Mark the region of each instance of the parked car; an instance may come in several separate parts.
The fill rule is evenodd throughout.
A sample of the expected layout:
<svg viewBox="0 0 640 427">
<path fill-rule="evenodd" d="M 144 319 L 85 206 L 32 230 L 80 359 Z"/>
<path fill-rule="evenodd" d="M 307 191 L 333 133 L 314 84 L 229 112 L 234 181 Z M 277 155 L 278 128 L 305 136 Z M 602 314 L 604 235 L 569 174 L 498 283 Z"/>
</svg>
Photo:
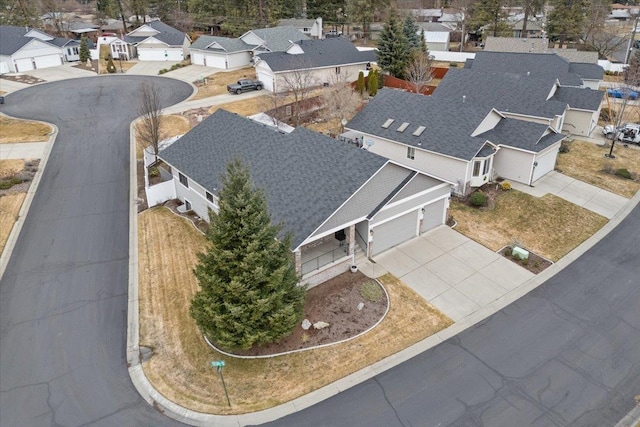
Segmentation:
<svg viewBox="0 0 640 427">
<path fill-rule="evenodd" d="M 620 98 L 625 98 L 633 100 L 637 100 L 639 96 L 638 92 L 627 88 L 610 88 L 606 90 L 609 97 Z"/>
<path fill-rule="evenodd" d="M 611 125 L 608 125 L 604 126 L 602 131 L 603 135 L 607 138 L 611 138 L 616 132 L 617 130 L 615 126 Z"/>
<path fill-rule="evenodd" d="M 239 94 L 246 91 L 253 90 L 260 90 L 263 88 L 263 84 L 260 80 L 242 79 L 237 81 L 237 83 L 233 84 L 227 85 L 228 92 L 232 93 Z"/>
<path fill-rule="evenodd" d="M 627 124 L 622 128 L 621 128 L 618 134 L 617 138 L 619 141 L 627 143 L 640 144 L 640 125 L 636 124 Z"/>
<path fill-rule="evenodd" d="M 602 131 L 603 135 L 607 138 L 611 138 L 615 135 L 625 134 L 625 133 L 629 135 L 630 131 L 636 132 L 640 132 L 640 124 L 631 123 L 627 123 L 618 128 L 613 125 L 608 125 L 604 126 Z"/>
</svg>

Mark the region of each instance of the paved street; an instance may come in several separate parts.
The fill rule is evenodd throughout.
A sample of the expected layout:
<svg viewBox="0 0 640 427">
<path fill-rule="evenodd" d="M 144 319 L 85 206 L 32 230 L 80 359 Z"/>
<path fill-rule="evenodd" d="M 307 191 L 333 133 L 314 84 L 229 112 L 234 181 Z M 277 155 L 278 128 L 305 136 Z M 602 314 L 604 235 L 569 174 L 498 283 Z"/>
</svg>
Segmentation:
<svg viewBox="0 0 640 427">
<path fill-rule="evenodd" d="M 143 401 L 131 383 L 125 359 L 127 314 L 129 219 L 129 123 L 137 114 L 137 87 L 144 79 L 130 76 L 109 76 L 50 83 L 32 87 L 9 95 L 5 105 L 0 105 L 0 112 L 14 116 L 39 119 L 56 124 L 60 130 L 38 189 L 0 285 L 0 427 L 75 426 L 142 426 L 177 425 Z M 186 98 L 193 92 L 189 84 L 161 78 L 163 104 L 168 105 Z"/>
</svg>

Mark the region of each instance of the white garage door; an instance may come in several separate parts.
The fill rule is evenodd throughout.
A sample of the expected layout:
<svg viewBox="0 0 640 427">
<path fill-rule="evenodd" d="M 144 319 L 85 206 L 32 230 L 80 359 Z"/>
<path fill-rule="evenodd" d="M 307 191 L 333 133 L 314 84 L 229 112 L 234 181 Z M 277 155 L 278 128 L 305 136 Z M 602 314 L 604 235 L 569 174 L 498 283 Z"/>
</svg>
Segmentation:
<svg viewBox="0 0 640 427">
<path fill-rule="evenodd" d="M 557 156 L 558 152 L 557 148 L 536 157 L 537 164 L 535 167 L 533 174 L 533 183 L 548 173 L 554 170 Z"/>
<path fill-rule="evenodd" d="M 274 91 L 273 77 L 270 75 L 258 71 L 257 76 L 258 80 L 262 81 L 265 89 L 272 92 Z"/>
<path fill-rule="evenodd" d="M 205 65 L 209 67 L 225 69 L 226 67 L 226 63 L 225 58 L 224 56 L 212 55 L 206 55 L 205 58 Z"/>
<path fill-rule="evenodd" d="M 416 236 L 418 215 L 418 211 L 413 211 L 380 225 L 373 227 L 374 233 L 372 247 L 372 255 L 376 255 L 403 242 Z"/>
<path fill-rule="evenodd" d="M 16 70 L 18 72 L 23 72 L 27 71 L 32 70 L 34 69 L 33 65 L 32 60 L 31 58 L 25 58 L 21 59 L 17 59 L 15 60 Z"/>
<path fill-rule="evenodd" d="M 62 61 L 59 55 L 55 54 L 50 55 L 46 55 L 40 56 L 34 58 L 36 67 L 38 69 L 58 66 L 62 64 Z"/>
<path fill-rule="evenodd" d="M 7 62 L 0 62 L 0 74 L 10 73 L 9 72 L 9 67 Z"/>
<path fill-rule="evenodd" d="M 180 61 L 183 59 L 181 50 L 163 49 L 138 49 L 138 56 L 140 61 Z"/>
<path fill-rule="evenodd" d="M 193 52 L 191 56 L 192 63 L 195 65 L 205 65 L 204 60 L 204 54 L 200 53 Z"/>
<path fill-rule="evenodd" d="M 445 205 L 445 199 L 442 199 L 430 204 L 429 204 L 424 207 L 424 213 L 423 220 L 421 226 L 421 234 L 443 224 Z"/>
</svg>

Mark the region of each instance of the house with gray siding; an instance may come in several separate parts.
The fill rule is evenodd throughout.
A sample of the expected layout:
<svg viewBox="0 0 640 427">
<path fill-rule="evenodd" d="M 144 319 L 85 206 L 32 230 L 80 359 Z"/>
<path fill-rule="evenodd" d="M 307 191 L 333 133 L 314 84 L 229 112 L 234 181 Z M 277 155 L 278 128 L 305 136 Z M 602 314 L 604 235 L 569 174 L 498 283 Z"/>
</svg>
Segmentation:
<svg viewBox="0 0 640 427">
<path fill-rule="evenodd" d="M 217 211 L 221 179 L 228 163 L 237 157 L 248 166 L 255 186 L 265 192 L 272 222 L 283 224 L 283 233 L 291 233 L 296 268 L 305 284 L 314 285 L 345 271 L 354 263 L 356 251 L 361 251 L 370 257 L 445 223 L 452 184 L 380 156 L 303 128 L 298 128 L 288 133 L 223 110 L 218 110 L 159 154 L 159 158 L 170 168 L 176 198 L 203 219 L 208 219 L 208 210 Z"/>
</svg>

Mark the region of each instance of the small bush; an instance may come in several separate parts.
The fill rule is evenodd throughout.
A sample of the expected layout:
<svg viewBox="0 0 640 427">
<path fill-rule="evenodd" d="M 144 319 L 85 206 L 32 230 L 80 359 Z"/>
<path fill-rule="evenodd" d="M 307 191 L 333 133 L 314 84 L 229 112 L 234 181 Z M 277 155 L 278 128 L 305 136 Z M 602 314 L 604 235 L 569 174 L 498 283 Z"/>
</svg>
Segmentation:
<svg viewBox="0 0 640 427">
<path fill-rule="evenodd" d="M 606 122 L 611 122 L 615 121 L 616 117 L 616 111 L 611 109 L 607 107 L 603 107 L 600 113 L 599 120 Z"/>
<path fill-rule="evenodd" d="M 166 73 L 170 70 L 166 69 L 162 69 L 160 70 L 159 71 L 159 75 L 161 75 Z"/>
<path fill-rule="evenodd" d="M 12 177 L 10 181 L 12 185 L 17 185 L 22 183 L 24 181 L 18 177 Z"/>
<path fill-rule="evenodd" d="M 149 177 L 156 177 L 160 175 L 160 173 L 157 167 L 152 167 L 150 168 L 149 169 Z"/>
<path fill-rule="evenodd" d="M 366 282 L 359 287 L 359 292 L 362 297 L 371 302 L 376 302 L 382 299 L 384 295 L 383 289 L 379 286 L 377 282 L 371 280 Z"/>
<path fill-rule="evenodd" d="M 521 260 L 521 264 L 526 266 L 527 264 L 528 266 L 529 260 L 528 258 L 527 258 L 525 258 Z"/>
<path fill-rule="evenodd" d="M 450 62 L 449 66 L 453 68 L 457 68 L 458 67 L 458 63 L 456 62 Z"/>
<path fill-rule="evenodd" d="M 487 198 L 486 194 L 480 191 L 477 191 L 471 195 L 470 200 L 471 205 L 477 207 L 481 207 L 486 205 L 487 203 Z"/>
<path fill-rule="evenodd" d="M 509 182 L 508 181 L 504 181 L 500 183 L 500 187 L 502 191 L 508 191 L 512 189 L 512 188 Z"/>
<path fill-rule="evenodd" d="M 9 189 L 14 185 L 10 182 L 12 181 L 0 181 L 0 190 L 4 190 Z"/>
<path fill-rule="evenodd" d="M 570 152 L 570 148 L 569 143 L 563 141 L 560 146 L 559 151 L 559 153 L 563 154 L 568 153 Z"/>
<path fill-rule="evenodd" d="M 621 177 L 625 179 L 632 179 L 632 176 L 630 172 L 625 168 L 620 168 L 622 169 L 618 169 L 615 171 L 615 175 Z"/>
<path fill-rule="evenodd" d="M 116 71 L 117 71 L 114 63 L 111 57 L 109 57 L 107 65 L 107 72 L 111 74 L 116 73 Z"/>
</svg>

